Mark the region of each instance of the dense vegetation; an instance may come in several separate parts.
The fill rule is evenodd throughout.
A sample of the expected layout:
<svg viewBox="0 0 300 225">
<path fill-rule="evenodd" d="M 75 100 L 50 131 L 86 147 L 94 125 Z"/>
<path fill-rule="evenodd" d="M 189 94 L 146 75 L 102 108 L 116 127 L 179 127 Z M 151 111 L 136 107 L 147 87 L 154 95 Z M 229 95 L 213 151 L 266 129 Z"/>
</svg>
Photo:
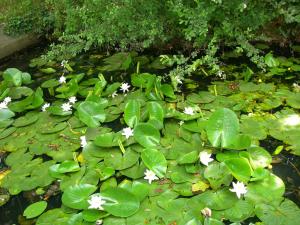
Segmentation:
<svg viewBox="0 0 300 225">
<path fill-rule="evenodd" d="M 198 64 L 207 63 L 213 67 L 217 60 L 213 57 L 224 46 L 235 48 L 239 52 L 243 52 L 262 68 L 263 64 L 259 50 L 252 45 L 256 41 L 276 42 L 288 46 L 299 37 L 300 11 L 300 3 L 296 0 L 277 0 L 257 1 L 234 0 L 230 1 L 214 0 L 197 1 L 193 0 L 168 0 L 164 1 L 156 0 L 84 0 L 26 0 L 13 4 L 15 0 L 3 0 L 1 4 L 6 8 L 11 5 L 7 10 L 9 12 L 1 18 L 6 24 L 6 31 L 11 34 L 15 34 L 32 31 L 47 37 L 55 43 L 48 54 L 48 58 L 61 57 L 61 60 L 74 56 L 79 53 L 97 47 L 106 50 L 136 50 L 141 51 L 149 47 L 157 49 L 161 52 L 166 51 L 181 51 L 187 54 L 193 52 L 193 56 L 201 59 Z M 206 53 L 204 58 L 196 55 L 200 54 Z"/>
</svg>

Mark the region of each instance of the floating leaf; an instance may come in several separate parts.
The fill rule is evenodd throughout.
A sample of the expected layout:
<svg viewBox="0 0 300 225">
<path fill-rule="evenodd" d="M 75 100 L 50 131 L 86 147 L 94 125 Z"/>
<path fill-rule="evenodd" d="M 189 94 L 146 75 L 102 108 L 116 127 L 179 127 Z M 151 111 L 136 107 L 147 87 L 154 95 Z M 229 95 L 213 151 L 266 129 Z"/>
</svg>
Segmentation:
<svg viewBox="0 0 300 225">
<path fill-rule="evenodd" d="M 62 200 L 63 204 L 71 208 L 78 209 L 87 209 L 88 207 L 88 203 L 87 201 L 90 195 L 96 191 L 97 187 L 93 185 L 87 184 L 78 184 L 80 185 L 76 185 L 68 187 L 64 192 L 62 196 Z"/>
<path fill-rule="evenodd" d="M 90 127 L 96 127 L 100 125 L 100 122 L 104 122 L 105 120 L 105 115 L 104 111 L 103 106 L 95 102 L 90 101 L 81 102 L 77 109 L 78 115 L 80 120 Z"/>
<path fill-rule="evenodd" d="M 47 202 L 45 201 L 40 201 L 35 203 L 34 203 L 28 206 L 25 210 L 23 214 L 23 216 L 24 216 L 28 219 L 30 219 L 38 216 L 44 212 L 44 211 L 47 207 Z"/>
<path fill-rule="evenodd" d="M 218 146 L 225 147 L 230 146 L 236 136 L 238 135 L 239 131 L 239 124 L 238 119 L 234 112 L 229 109 L 223 108 L 216 111 L 212 114 L 207 122 L 206 129 L 208 138 L 211 143 L 214 147 L 220 147 Z"/>
<path fill-rule="evenodd" d="M 286 225 L 295 225 L 299 223 L 300 214 L 300 210 L 298 206 L 295 203 L 288 199 L 285 199 L 280 205 L 276 206 L 270 205 L 272 204 L 260 204 L 255 207 L 255 212 L 257 216 L 264 224 L 281 225 L 285 224 Z"/>
<path fill-rule="evenodd" d="M 167 162 L 164 155 L 159 151 L 155 149 L 151 148 L 147 148 L 141 153 L 141 157 L 145 165 L 159 177 L 161 178 L 165 175 L 167 168 Z"/>
<path fill-rule="evenodd" d="M 248 160 L 244 158 L 232 158 L 224 161 L 225 164 L 232 174 L 236 179 L 245 183 L 249 181 L 252 173 L 252 170 Z"/>
<path fill-rule="evenodd" d="M 137 125 L 140 119 L 140 113 L 141 115 L 140 108 L 140 103 L 136 100 L 132 100 L 134 99 L 130 100 L 126 103 L 124 111 L 124 119 L 126 123 L 129 127 L 133 127 Z"/>
<path fill-rule="evenodd" d="M 103 191 L 100 194 L 106 202 L 103 206 L 104 210 L 115 216 L 122 217 L 126 217 L 130 216 L 134 214 L 138 211 L 140 204 L 139 200 L 138 199 L 135 195 L 124 189 L 117 187 L 113 188 L 110 188 Z"/>
<path fill-rule="evenodd" d="M 140 144 L 145 147 L 154 147 L 158 145 L 160 141 L 160 135 L 159 130 L 152 125 L 148 123 L 141 123 L 137 125 L 134 130 L 134 137 L 136 141 Z"/>
</svg>

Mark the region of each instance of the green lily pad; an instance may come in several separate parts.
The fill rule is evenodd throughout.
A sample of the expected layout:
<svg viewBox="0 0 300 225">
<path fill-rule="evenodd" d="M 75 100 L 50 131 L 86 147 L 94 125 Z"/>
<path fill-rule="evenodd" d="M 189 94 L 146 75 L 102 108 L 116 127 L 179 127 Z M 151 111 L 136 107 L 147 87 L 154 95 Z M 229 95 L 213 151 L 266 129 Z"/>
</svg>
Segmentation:
<svg viewBox="0 0 300 225">
<path fill-rule="evenodd" d="M 44 212 L 47 207 L 47 202 L 45 201 L 41 201 L 34 203 L 28 206 L 25 210 L 23 214 L 23 216 L 24 216 L 28 219 L 30 219 L 38 216 Z"/>
<path fill-rule="evenodd" d="M 234 112 L 229 109 L 224 108 L 216 111 L 212 114 L 207 122 L 206 127 L 207 135 L 209 140 L 214 147 L 220 147 L 218 146 L 225 147 L 230 146 L 236 136 L 238 135 L 239 131 L 239 124 L 238 119 Z"/>
<path fill-rule="evenodd" d="M 130 100 L 126 103 L 124 111 L 124 119 L 126 123 L 129 127 L 133 127 L 137 125 L 140 119 L 140 113 L 141 115 L 140 108 L 141 107 L 139 101 L 135 100 L 131 99 L 133 100 Z"/>
<path fill-rule="evenodd" d="M 106 117 L 104 111 L 104 109 L 102 105 L 98 103 L 90 101 L 85 101 L 80 104 L 77 109 L 78 115 L 80 120 L 90 127 L 96 127 L 100 125 L 100 122 L 104 122 Z"/>
<path fill-rule="evenodd" d="M 270 204 L 260 204 L 255 207 L 255 212 L 257 216 L 262 222 L 266 224 L 281 225 L 283 224 L 288 225 L 294 225 L 299 223 L 300 214 L 300 210 L 298 206 L 293 202 L 291 200 L 285 199 L 284 201 L 279 204 L 281 205 L 275 206 L 274 206 Z"/>
<path fill-rule="evenodd" d="M 134 137 L 136 141 L 140 144 L 145 147 L 154 147 L 158 145 L 160 141 L 160 135 L 159 130 L 152 125 L 148 123 L 141 123 L 137 125 L 134 130 Z"/>
<path fill-rule="evenodd" d="M 63 204 L 71 208 L 78 209 L 87 209 L 88 207 L 88 203 L 87 201 L 90 195 L 96 191 L 97 187 L 93 185 L 87 184 L 81 184 L 77 185 L 71 186 L 65 190 L 62 196 L 62 200 Z"/>
<path fill-rule="evenodd" d="M 116 187 L 114 188 L 110 188 L 103 191 L 100 194 L 106 202 L 103 206 L 104 209 L 111 214 L 118 217 L 127 217 L 132 215 L 136 213 L 140 207 L 140 203 L 138 199 L 135 195 L 130 192 L 126 190 L 121 188 Z"/>
<path fill-rule="evenodd" d="M 165 175 L 167 168 L 167 162 L 164 155 L 159 150 L 151 148 L 147 148 L 141 153 L 141 157 L 145 165 L 159 177 L 161 178 Z"/>
</svg>

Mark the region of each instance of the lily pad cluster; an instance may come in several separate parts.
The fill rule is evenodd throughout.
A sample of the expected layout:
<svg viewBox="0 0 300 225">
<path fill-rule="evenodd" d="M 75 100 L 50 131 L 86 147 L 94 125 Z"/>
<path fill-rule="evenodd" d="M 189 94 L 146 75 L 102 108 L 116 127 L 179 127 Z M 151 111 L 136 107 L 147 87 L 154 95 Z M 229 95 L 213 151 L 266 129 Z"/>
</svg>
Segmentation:
<svg viewBox="0 0 300 225">
<path fill-rule="evenodd" d="M 285 183 L 272 172 L 272 151 L 260 147 L 260 142 L 270 136 L 280 141 L 282 149 L 296 155 L 300 155 L 300 100 L 299 92 L 293 87 L 271 83 L 253 82 L 239 80 L 231 81 L 216 81 L 208 84 L 206 89 L 184 93 L 176 92 L 174 87 L 164 77 L 149 73 L 132 72 L 122 82 L 111 82 L 105 73 L 125 71 L 138 56 L 127 53 L 119 54 L 103 60 L 104 64 L 97 73 L 89 72 L 91 68 L 84 72 L 76 73 L 75 65 L 66 61 L 62 63 L 62 74 L 58 74 L 59 68 L 46 68 L 42 64 L 39 72 L 57 75 L 44 81 L 36 89 L 23 86 L 30 84 L 31 76 L 16 69 L 9 69 L 4 72 L 0 87 L 0 100 L 5 101 L 0 110 L 0 151 L 6 153 L 5 163 L 8 167 L 4 176 L 0 177 L 0 186 L 12 195 L 16 195 L 24 191 L 35 190 L 42 200 L 27 207 L 23 215 L 28 219 L 34 219 L 37 225 L 89 225 L 102 223 L 106 225 L 123 224 L 131 225 L 144 224 L 158 224 L 218 225 L 227 224 L 238 225 L 249 219 L 259 220 L 264 224 L 297 224 L 300 214 L 299 207 L 292 201 L 284 197 Z M 49 190 L 54 182 L 59 183 L 62 204 L 60 208 L 48 209 L 47 204 Z M 8 96 L 12 100 L 7 102 Z"/>
</svg>

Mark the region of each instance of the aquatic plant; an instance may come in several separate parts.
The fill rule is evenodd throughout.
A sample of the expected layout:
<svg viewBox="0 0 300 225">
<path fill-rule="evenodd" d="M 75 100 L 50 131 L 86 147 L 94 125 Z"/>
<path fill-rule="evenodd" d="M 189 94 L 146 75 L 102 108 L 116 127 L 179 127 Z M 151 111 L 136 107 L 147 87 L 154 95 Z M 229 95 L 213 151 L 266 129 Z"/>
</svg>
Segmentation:
<svg viewBox="0 0 300 225">
<path fill-rule="evenodd" d="M 280 152 L 276 149 L 264 149 L 259 142 L 270 136 L 278 140 L 282 150 L 299 157 L 300 151 L 299 93 L 292 86 L 263 82 L 239 80 L 231 81 L 214 81 L 199 91 L 176 92 L 171 84 L 161 76 L 150 73 L 128 72 L 129 76 L 121 80 L 119 75 L 112 79 L 114 75 L 130 68 L 119 62 L 114 69 L 107 58 L 98 67 L 88 66 L 78 72 L 80 67 L 70 60 L 62 65 L 38 65 L 36 77 L 46 75 L 41 83 L 30 88 L 31 75 L 15 69 L 7 69 L 3 74 L 4 79 L 0 84 L 0 101 L 7 102 L 6 107 L 0 108 L 0 151 L 6 155 L 4 161 L 8 168 L 0 173 L 0 187 L 10 193 L 5 196 L 20 194 L 25 191 L 34 191 L 41 199 L 28 206 L 24 212 L 24 217 L 35 220 L 37 225 L 88 224 L 102 223 L 106 225 L 115 224 L 220 224 L 230 223 L 236 225 L 255 218 L 265 224 L 297 224 L 300 214 L 299 206 L 284 196 L 286 186 L 282 179 L 272 172 L 272 157 Z M 46 208 L 50 197 L 48 189 L 59 184 L 62 207 L 53 209 Z M 132 56 L 131 62 L 136 62 L 139 56 Z M 62 73 L 66 82 L 59 82 Z M 187 85 L 186 81 L 182 79 L 182 85 Z"/>
</svg>

